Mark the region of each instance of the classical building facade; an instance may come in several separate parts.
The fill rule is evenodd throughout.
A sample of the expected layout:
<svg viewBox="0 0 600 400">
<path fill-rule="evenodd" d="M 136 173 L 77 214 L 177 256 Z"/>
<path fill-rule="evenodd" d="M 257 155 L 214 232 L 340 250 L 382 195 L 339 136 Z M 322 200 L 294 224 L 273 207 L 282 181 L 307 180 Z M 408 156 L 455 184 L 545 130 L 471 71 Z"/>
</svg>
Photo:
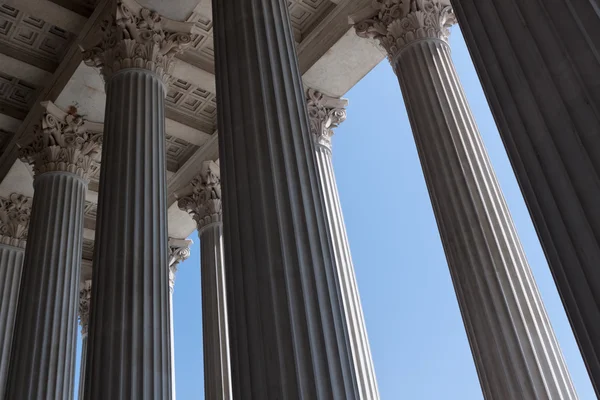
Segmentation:
<svg viewBox="0 0 600 400">
<path fill-rule="evenodd" d="M 83 399 L 175 399 L 172 304 L 177 265 L 190 256 L 188 236 L 197 229 L 201 255 L 205 398 L 212 399 L 380 399 L 332 163 L 332 136 L 346 117 L 345 93 L 386 56 L 398 77 L 484 396 L 493 400 L 578 399 L 571 379 L 480 135 L 450 57 L 449 37 L 452 25 L 460 24 L 550 265 L 594 387 L 600 390 L 600 206 L 600 17 L 593 0 L 511 2 L 496 0 L 119 0 L 1 0 L 0 15 L 0 400 Z M 81 380 L 74 383 L 77 325 L 82 333 Z"/>
</svg>

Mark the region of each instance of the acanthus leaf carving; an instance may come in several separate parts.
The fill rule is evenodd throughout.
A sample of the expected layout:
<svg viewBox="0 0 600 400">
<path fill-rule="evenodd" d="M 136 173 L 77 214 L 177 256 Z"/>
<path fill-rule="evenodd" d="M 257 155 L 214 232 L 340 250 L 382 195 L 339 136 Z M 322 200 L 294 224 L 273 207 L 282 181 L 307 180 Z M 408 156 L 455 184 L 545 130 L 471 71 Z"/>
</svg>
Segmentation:
<svg viewBox="0 0 600 400">
<path fill-rule="evenodd" d="M 99 68 L 107 83 L 113 74 L 123 69 L 130 68 L 140 68 L 149 70 L 157 74 L 167 84 L 173 67 L 173 59 L 175 55 L 182 52 L 193 43 L 195 28 L 194 24 L 190 23 L 173 21 L 163 17 L 156 12 L 143 7 L 133 0 L 116 0 L 114 11 L 103 20 L 100 26 L 101 32 L 101 40 L 94 46 L 88 49 L 82 49 L 86 65 Z"/>
<path fill-rule="evenodd" d="M 439 39 L 447 42 L 450 34 L 449 28 L 457 22 L 449 0 L 373 0 L 370 7 L 372 11 L 369 16 L 353 21 L 356 33 L 362 37 L 376 39 L 382 47 L 387 51 L 388 57 L 392 62 L 406 45 L 421 39 Z"/>
<path fill-rule="evenodd" d="M 20 158 L 25 162 L 32 163 L 36 176 L 48 172 L 58 171 L 69 172 L 80 176 L 86 180 L 89 180 L 90 173 L 100 161 L 102 141 L 102 133 L 92 132 L 85 129 L 83 118 L 74 112 L 66 113 L 59 109 L 51 103 L 45 103 L 46 111 L 43 115 L 41 124 L 34 127 L 33 136 L 28 144 L 20 146 Z"/>
<path fill-rule="evenodd" d="M 78 312 L 79 318 L 79 323 L 81 327 L 81 332 L 82 336 L 86 336 L 88 332 L 89 316 L 91 297 L 91 290 L 92 280 L 87 280 L 80 284 L 80 291 Z"/>
<path fill-rule="evenodd" d="M 218 164 L 213 161 L 205 161 L 202 165 L 200 173 L 190 182 L 191 193 L 187 196 L 183 197 L 178 200 L 178 205 L 180 209 L 189 213 L 196 222 L 199 232 L 205 227 L 213 223 L 217 223 L 222 221 L 222 210 L 221 191 L 220 170 Z"/>
<path fill-rule="evenodd" d="M 8 199 L 0 198 L 0 243 L 6 244 L 18 247 L 25 248 L 29 225 L 32 203 L 32 198 L 19 194 L 13 192 Z"/>
<path fill-rule="evenodd" d="M 317 145 L 323 146 L 330 150 L 332 145 L 331 140 L 334 133 L 333 129 L 338 127 L 345 120 L 347 115 L 345 107 L 348 101 L 342 99 L 338 99 L 327 96 L 315 89 L 309 88 L 306 93 L 307 108 L 311 133 Z"/>
<path fill-rule="evenodd" d="M 178 265 L 190 257 L 191 253 L 190 246 L 194 243 L 190 240 L 176 239 L 169 239 L 169 258 L 168 262 L 169 270 L 169 284 L 170 290 L 173 290 L 175 282 L 176 273 L 178 269 Z"/>
</svg>

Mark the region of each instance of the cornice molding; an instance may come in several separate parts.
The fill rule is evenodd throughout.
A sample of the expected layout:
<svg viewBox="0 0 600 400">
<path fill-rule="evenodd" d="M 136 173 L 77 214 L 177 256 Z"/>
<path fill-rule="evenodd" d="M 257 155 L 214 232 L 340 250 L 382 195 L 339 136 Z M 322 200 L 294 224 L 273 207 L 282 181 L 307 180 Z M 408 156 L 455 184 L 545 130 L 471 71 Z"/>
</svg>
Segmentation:
<svg viewBox="0 0 600 400">
<path fill-rule="evenodd" d="M 357 34 L 361 37 L 376 39 L 388 54 L 388 57 L 392 63 L 406 46 L 416 41 L 424 39 L 437 39 L 447 42 L 450 34 L 449 28 L 457 22 L 451 6 L 449 0 L 373 0 L 372 4 L 358 13 L 350 17 L 350 22 L 353 23 Z"/>
<path fill-rule="evenodd" d="M 324 147 L 331 151 L 332 145 L 331 140 L 334 133 L 333 129 L 338 127 L 347 118 L 346 109 L 348 102 L 346 99 L 341 99 L 328 96 L 314 89 L 309 88 L 306 92 L 307 109 L 308 113 L 311 133 L 316 144 Z"/>
<path fill-rule="evenodd" d="M 0 243 L 25 249 L 31 212 L 32 202 L 32 198 L 19 194 L 13 192 L 8 199 L 0 197 Z"/>
<path fill-rule="evenodd" d="M 88 334 L 89 315 L 91 296 L 91 290 L 92 280 L 86 280 L 80 284 L 80 291 L 78 312 L 79 316 L 79 323 L 81 327 L 81 333 L 83 337 Z"/>
<path fill-rule="evenodd" d="M 190 183 L 188 189 L 188 194 L 178 199 L 178 205 L 181 210 L 188 212 L 196 222 L 199 233 L 205 227 L 214 223 L 222 222 L 222 207 L 221 192 L 220 169 L 218 164 L 213 161 L 204 161 L 198 174 Z"/>
<path fill-rule="evenodd" d="M 87 129 L 83 117 L 77 114 L 75 108 L 66 113 L 51 102 L 43 102 L 42 107 L 46 110 L 43 114 L 41 124 L 34 126 L 33 134 L 28 143 L 20 146 L 20 157 L 22 161 L 32 164 L 36 176 L 49 172 L 55 172 L 59 171 L 73 173 L 88 181 L 90 176 L 99 168 L 102 140 L 102 133 L 92 131 Z"/>
<path fill-rule="evenodd" d="M 157 74 L 166 85 L 171 76 L 174 65 L 174 56 L 182 52 L 193 43 L 193 36 L 197 30 L 194 23 L 175 21 L 164 17 L 152 10 L 146 8 L 133 0 L 116 0 L 111 11 L 101 23 L 101 39 L 92 47 L 88 49 L 82 49 L 86 65 L 99 68 L 106 82 L 118 71 L 128 68 L 139 68 L 148 70 Z"/>
</svg>

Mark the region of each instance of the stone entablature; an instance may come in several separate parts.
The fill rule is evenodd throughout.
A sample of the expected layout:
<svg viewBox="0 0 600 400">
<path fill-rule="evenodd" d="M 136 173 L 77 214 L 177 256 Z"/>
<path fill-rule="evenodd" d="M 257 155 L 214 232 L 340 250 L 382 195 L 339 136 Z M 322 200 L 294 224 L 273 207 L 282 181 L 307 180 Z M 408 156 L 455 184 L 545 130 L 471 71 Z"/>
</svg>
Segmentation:
<svg viewBox="0 0 600 400">
<path fill-rule="evenodd" d="M 457 22 L 449 0 L 374 0 L 370 6 L 350 18 L 358 35 L 362 37 L 378 39 L 379 44 L 386 50 L 389 60 L 393 62 L 405 46 L 413 42 L 423 39 L 439 39 L 447 42 L 450 34 L 449 28 Z"/>
<path fill-rule="evenodd" d="M 91 175 L 99 166 L 102 142 L 102 133 L 88 130 L 82 116 L 78 115 L 75 108 L 65 112 L 51 102 L 43 102 L 44 112 L 41 123 L 34 128 L 33 136 L 27 145 L 21 145 L 20 156 L 22 161 L 32 164 L 36 176 L 49 172 L 55 172 L 59 171 L 73 173 L 88 181 Z"/>
<path fill-rule="evenodd" d="M 198 231 L 214 223 L 218 223 L 222 222 L 222 207 L 221 192 L 220 169 L 218 164 L 213 161 L 205 161 L 202 165 L 200 172 L 190 183 L 190 194 L 178 200 L 178 205 L 180 209 L 189 213 L 196 222 Z"/>
<path fill-rule="evenodd" d="M 0 243 L 18 247 L 25 248 L 28 231 L 31 212 L 32 198 L 19 194 L 13 192 L 8 199 L 0 197 Z"/>
<path fill-rule="evenodd" d="M 83 50 L 83 55 L 86 65 L 99 68 L 106 82 L 110 80 L 111 76 L 122 69 L 131 68 L 140 68 L 149 70 L 159 75 L 165 84 L 170 80 L 173 64 L 173 59 L 176 54 L 180 53 L 192 44 L 194 35 L 197 30 L 194 23 L 175 21 L 164 17 L 154 11 L 143 7 L 133 0 L 120 0 L 115 2 L 115 8 L 103 21 L 101 26 L 102 38 L 93 48 Z"/>
<path fill-rule="evenodd" d="M 349 102 L 345 99 L 341 99 L 328 96 L 317 90 L 309 88 L 306 93 L 308 113 L 311 133 L 316 144 L 323 146 L 331 151 L 332 144 L 331 139 L 334 133 L 333 129 L 338 127 L 346 118 L 346 108 Z"/>
</svg>

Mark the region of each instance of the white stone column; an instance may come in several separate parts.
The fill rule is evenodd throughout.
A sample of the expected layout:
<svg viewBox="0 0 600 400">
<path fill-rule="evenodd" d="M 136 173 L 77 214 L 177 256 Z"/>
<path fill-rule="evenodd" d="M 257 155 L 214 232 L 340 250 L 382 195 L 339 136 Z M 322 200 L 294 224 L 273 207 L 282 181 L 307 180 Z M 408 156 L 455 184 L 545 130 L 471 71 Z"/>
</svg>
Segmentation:
<svg viewBox="0 0 600 400">
<path fill-rule="evenodd" d="M 201 269 L 204 363 L 204 371 L 205 399 L 232 400 L 231 373 L 228 328 L 224 262 L 221 186 L 219 165 L 212 161 L 206 161 L 203 165 L 199 175 L 191 181 L 189 196 L 180 198 L 178 202 L 179 207 L 190 214 L 195 221 L 197 225 L 201 248 Z"/>
<path fill-rule="evenodd" d="M 104 130 L 103 165 L 100 184 L 93 274 L 92 278 L 94 287 L 91 306 L 85 389 L 85 400 L 153 399 L 168 400 L 172 398 L 169 302 L 165 143 L 165 83 L 169 79 L 173 57 L 191 42 L 192 23 L 182 23 L 170 20 L 129 0 L 115 1 L 115 8 L 101 26 L 101 41 L 83 54 L 86 64 L 100 68 L 106 83 L 106 106 Z"/>
<path fill-rule="evenodd" d="M 91 288 L 92 280 L 87 280 L 80 284 L 79 305 L 78 312 L 79 318 L 79 322 L 81 329 L 81 352 L 79 377 L 78 400 L 83 400 L 85 381 L 85 375 L 87 356 L 87 344 L 88 334 L 89 316 L 91 297 Z"/>
<path fill-rule="evenodd" d="M 14 192 L 8 199 L 0 198 L 0 399 L 4 399 L 10 358 L 15 318 L 17 310 L 20 282 L 30 216 L 32 199 Z"/>
<path fill-rule="evenodd" d="M 379 399 L 379 393 L 359 293 L 351 254 L 332 162 L 332 137 L 334 133 L 333 129 L 346 119 L 346 112 L 347 100 L 330 97 L 312 89 L 307 89 L 307 106 L 311 131 L 315 146 L 315 152 L 321 190 L 323 195 L 335 263 L 337 268 L 347 327 L 349 334 L 355 372 L 357 379 L 360 399 Z"/>
<path fill-rule="evenodd" d="M 366 11 L 355 26 L 359 36 L 376 37 L 387 52 L 400 83 L 454 285 L 485 398 L 503 400 L 542 399 L 577 399 L 576 394 L 564 360 L 515 229 L 508 209 L 452 62 L 448 43 L 449 27 L 455 22 L 453 12 L 447 1 L 427 0 L 403 2 L 399 0 L 385 1 L 379 0 L 374 3 L 379 9 Z"/>
<path fill-rule="evenodd" d="M 455 0 L 453 4 L 465 39 L 539 237 L 598 397 L 600 397 L 600 263 L 600 134 L 600 57 L 600 14 L 597 0 L 542 1 Z"/>
<path fill-rule="evenodd" d="M 168 262 L 169 272 L 169 316 L 171 351 L 171 374 L 172 396 L 172 400 L 176 400 L 176 393 L 175 380 L 176 376 L 175 372 L 174 327 L 173 304 L 173 296 L 176 274 L 179 263 L 185 261 L 190 255 L 190 246 L 194 243 L 190 240 L 169 238 L 169 258 Z"/>
<path fill-rule="evenodd" d="M 213 0 L 220 161 L 222 170 L 224 242 L 233 393 L 233 398 L 256 399 L 356 399 L 358 395 L 342 302 L 328 236 L 325 211 L 321 197 L 305 101 L 286 0 Z"/>
<path fill-rule="evenodd" d="M 22 148 L 21 159 L 32 164 L 35 172 L 34 183 L 35 194 L 33 200 L 25 257 L 23 267 L 6 395 L 5 399 L 73 399 L 80 267 L 82 255 L 83 212 L 89 175 L 96 166 L 101 144 L 101 133 L 93 133 L 86 130 L 83 119 L 78 115 L 65 113 L 51 103 L 43 103 L 46 110 L 31 142 Z"/>
</svg>

